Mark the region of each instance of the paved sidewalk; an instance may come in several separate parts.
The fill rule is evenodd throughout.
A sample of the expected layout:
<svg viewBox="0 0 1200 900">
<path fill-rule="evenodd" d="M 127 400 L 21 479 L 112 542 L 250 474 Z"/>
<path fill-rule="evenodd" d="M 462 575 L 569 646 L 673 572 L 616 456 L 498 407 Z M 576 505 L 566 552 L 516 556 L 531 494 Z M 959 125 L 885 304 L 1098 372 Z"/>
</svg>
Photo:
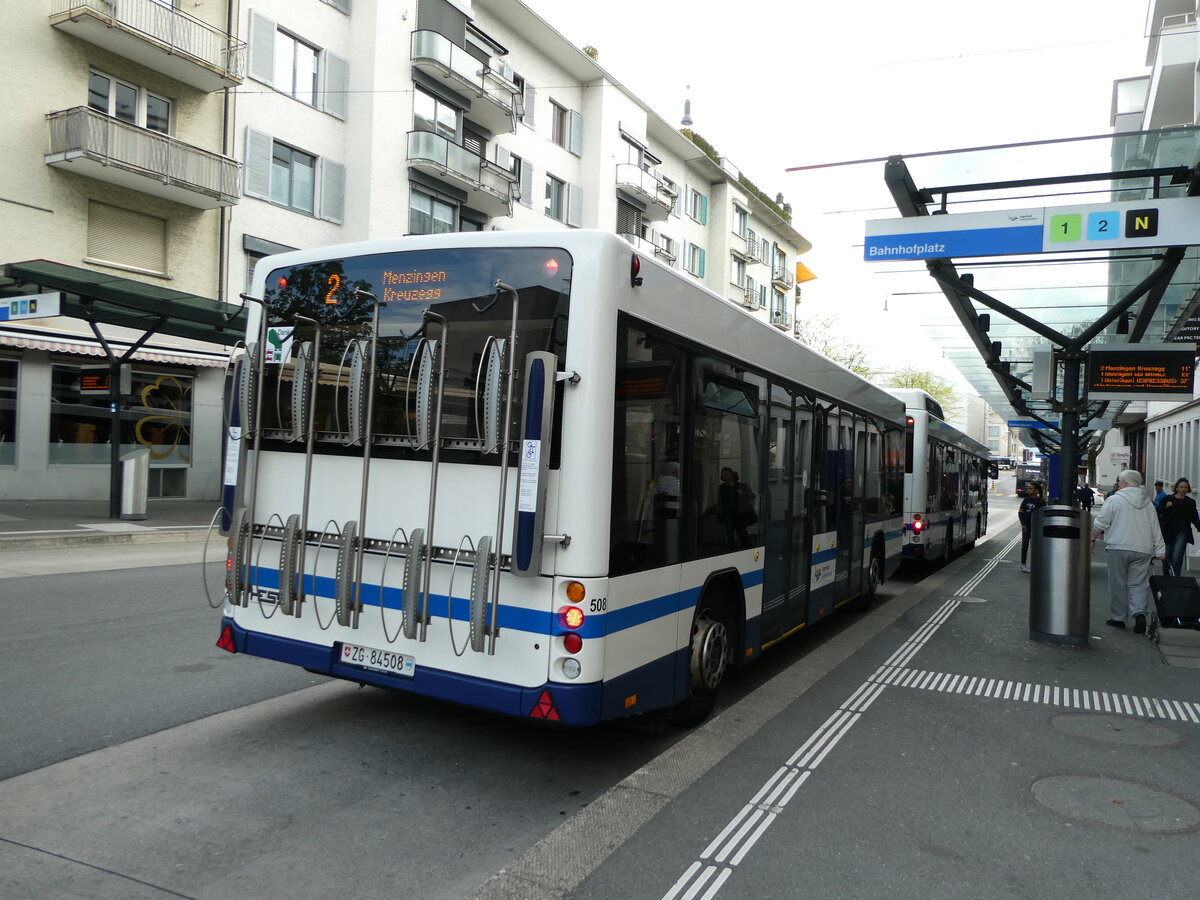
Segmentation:
<svg viewBox="0 0 1200 900">
<path fill-rule="evenodd" d="M 1093 559 L 1087 646 L 1065 647 L 1029 640 L 1030 576 L 1020 572 L 1018 530 L 1012 526 L 900 596 L 884 603 L 818 652 L 836 657 L 828 668 L 804 659 L 603 795 L 480 888 L 475 898 L 671 898 L 968 898 L 1127 898 L 1149 893 L 1159 900 L 1200 897 L 1194 865 L 1200 822 L 1200 631 L 1164 630 L 1162 643 L 1108 625 L 1107 569 L 1102 551 Z"/>
<path fill-rule="evenodd" d="M 31 549 L 73 543 L 83 544 L 130 543 L 189 540 L 204 540 L 219 504 L 215 501 L 149 500 L 145 520 L 127 521 L 109 518 L 109 505 L 107 501 L 0 500 L 0 550 Z"/>
</svg>

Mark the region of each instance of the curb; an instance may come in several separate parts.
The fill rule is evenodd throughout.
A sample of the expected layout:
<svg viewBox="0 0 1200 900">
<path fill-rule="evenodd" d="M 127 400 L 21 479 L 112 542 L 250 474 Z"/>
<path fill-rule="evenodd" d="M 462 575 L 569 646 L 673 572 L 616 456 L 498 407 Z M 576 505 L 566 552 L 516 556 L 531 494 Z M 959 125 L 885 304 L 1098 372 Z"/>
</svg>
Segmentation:
<svg viewBox="0 0 1200 900">
<path fill-rule="evenodd" d="M 209 526 L 189 526 L 173 527 L 167 526 L 160 529 L 132 532 L 112 532 L 76 530 L 28 535 L 16 534 L 6 535 L 0 534 L 0 553 L 11 551 L 59 548 L 65 545 L 82 546 L 125 545 L 129 544 L 203 542 L 209 535 Z M 222 540 L 220 533 L 214 530 L 214 543 Z"/>
</svg>

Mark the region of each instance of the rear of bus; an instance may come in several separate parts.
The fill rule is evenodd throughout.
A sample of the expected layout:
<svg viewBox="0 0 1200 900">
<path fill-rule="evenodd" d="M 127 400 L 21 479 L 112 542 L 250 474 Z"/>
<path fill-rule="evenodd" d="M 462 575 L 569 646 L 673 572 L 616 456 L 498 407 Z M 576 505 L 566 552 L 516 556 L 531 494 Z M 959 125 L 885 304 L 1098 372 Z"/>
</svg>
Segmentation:
<svg viewBox="0 0 1200 900">
<path fill-rule="evenodd" d="M 559 233 L 430 236 L 279 255 L 260 262 L 255 290 L 266 322 L 253 313 L 231 403 L 225 505 L 231 511 L 229 581 L 220 645 L 232 651 L 274 659 L 340 678 L 393 687 L 512 715 L 582 726 L 615 714 L 612 698 L 602 710 L 611 437 L 612 395 L 614 312 L 603 287 L 613 266 L 629 264 L 611 236 Z"/>
</svg>

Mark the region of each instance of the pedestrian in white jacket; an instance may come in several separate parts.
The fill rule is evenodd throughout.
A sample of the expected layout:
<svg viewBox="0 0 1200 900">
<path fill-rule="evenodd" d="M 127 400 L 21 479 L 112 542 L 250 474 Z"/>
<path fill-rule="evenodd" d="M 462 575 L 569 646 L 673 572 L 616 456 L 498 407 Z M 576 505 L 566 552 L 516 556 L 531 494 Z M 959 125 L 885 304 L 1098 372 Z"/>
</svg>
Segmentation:
<svg viewBox="0 0 1200 900">
<path fill-rule="evenodd" d="M 1094 520 L 1091 541 L 1093 549 L 1098 538 L 1103 534 L 1107 557 L 1110 601 L 1110 617 L 1105 624 L 1118 628 L 1125 628 L 1127 618 L 1132 614 L 1135 633 L 1144 633 L 1146 629 L 1146 614 L 1150 598 L 1149 580 L 1152 560 L 1165 558 L 1165 546 L 1152 497 L 1144 488 L 1141 474 L 1131 469 L 1120 472 L 1117 482 L 1118 490 L 1107 500 Z"/>
</svg>

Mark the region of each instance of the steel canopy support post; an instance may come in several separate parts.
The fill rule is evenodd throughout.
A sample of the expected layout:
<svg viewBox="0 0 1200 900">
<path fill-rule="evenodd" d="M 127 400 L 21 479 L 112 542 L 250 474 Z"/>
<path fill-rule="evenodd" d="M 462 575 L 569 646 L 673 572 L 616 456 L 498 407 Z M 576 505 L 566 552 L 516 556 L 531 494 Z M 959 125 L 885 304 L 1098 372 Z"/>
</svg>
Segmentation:
<svg viewBox="0 0 1200 900">
<path fill-rule="evenodd" d="M 1062 354 L 1063 366 L 1063 396 L 1060 422 L 1061 444 L 1061 464 L 1059 468 L 1058 498 L 1060 503 L 1077 504 L 1075 486 L 1079 452 L 1080 412 L 1082 405 L 1080 370 L 1084 360 L 1084 354 L 1079 351 L 1066 351 Z"/>
</svg>

